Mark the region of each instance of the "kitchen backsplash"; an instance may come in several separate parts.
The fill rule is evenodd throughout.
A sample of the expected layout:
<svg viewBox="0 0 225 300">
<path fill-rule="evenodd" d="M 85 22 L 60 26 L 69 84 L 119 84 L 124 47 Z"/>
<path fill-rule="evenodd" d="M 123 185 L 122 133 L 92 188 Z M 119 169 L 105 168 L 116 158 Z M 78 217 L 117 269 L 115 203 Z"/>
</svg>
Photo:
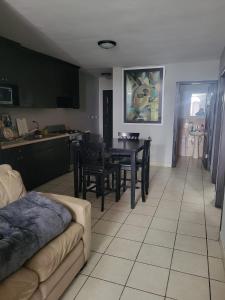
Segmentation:
<svg viewBox="0 0 225 300">
<path fill-rule="evenodd" d="M 41 129 L 48 125 L 59 124 L 65 124 L 73 129 L 86 130 L 90 130 L 93 132 L 98 132 L 98 116 L 90 114 L 90 113 L 79 110 L 69 109 L 37 109 L 15 108 L 17 109 L 11 108 L 0 108 L 0 114 L 5 113 L 10 113 L 13 124 L 15 126 L 15 118 L 26 118 L 28 125 L 29 130 L 33 129 L 34 125 L 31 121 L 35 120 L 39 122 Z"/>
</svg>

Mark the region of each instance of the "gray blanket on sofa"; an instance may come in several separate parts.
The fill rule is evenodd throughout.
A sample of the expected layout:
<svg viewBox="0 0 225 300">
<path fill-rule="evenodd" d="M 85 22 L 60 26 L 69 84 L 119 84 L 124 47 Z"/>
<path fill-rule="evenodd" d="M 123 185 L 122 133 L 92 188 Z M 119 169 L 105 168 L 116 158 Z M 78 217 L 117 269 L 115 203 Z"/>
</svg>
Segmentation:
<svg viewBox="0 0 225 300">
<path fill-rule="evenodd" d="M 70 223 L 72 218 L 70 213 L 64 206 L 45 197 L 35 192 L 30 192 L 24 197 L 0 209 L 0 281 L 2 280 L 18 269 L 41 248 L 51 240 L 64 231 Z"/>
</svg>

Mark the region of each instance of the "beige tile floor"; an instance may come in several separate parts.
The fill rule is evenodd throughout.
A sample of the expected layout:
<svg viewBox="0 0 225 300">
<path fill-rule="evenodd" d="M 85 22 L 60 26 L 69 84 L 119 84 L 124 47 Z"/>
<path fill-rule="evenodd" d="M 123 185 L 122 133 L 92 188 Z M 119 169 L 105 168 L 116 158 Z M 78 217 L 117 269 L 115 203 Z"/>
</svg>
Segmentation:
<svg viewBox="0 0 225 300">
<path fill-rule="evenodd" d="M 81 271 L 63 295 L 62 300 L 158 300 L 162 299 L 193 300 L 225 300 L 225 276 L 220 248 L 218 242 L 220 219 L 220 211 L 213 206 L 214 187 L 210 182 L 210 174 L 202 169 L 200 161 L 191 159 L 181 159 L 175 169 L 156 167 L 151 167 L 150 192 L 145 203 L 140 202 L 140 190 L 136 190 L 138 203 L 134 210 L 130 209 L 130 193 L 128 189 L 122 196 L 120 202 L 114 203 L 114 195 L 107 196 L 106 203 L 106 208 L 104 212 L 100 212 L 100 199 L 95 199 L 94 194 L 88 194 L 88 199 L 92 204 L 92 248 L 91 257 L 87 265 Z M 72 174 L 67 174 L 42 186 L 37 190 L 65 194 L 73 196 L 73 181 Z"/>
</svg>

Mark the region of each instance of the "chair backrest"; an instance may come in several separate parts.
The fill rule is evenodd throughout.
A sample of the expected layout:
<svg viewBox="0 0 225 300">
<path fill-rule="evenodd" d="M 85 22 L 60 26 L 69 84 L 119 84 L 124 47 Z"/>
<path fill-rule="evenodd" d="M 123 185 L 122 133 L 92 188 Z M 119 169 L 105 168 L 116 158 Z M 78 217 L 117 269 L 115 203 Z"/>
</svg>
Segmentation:
<svg viewBox="0 0 225 300">
<path fill-rule="evenodd" d="M 81 142 L 80 147 L 80 153 L 81 163 L 83 167 L 99 167 L 104 168 L 105 159 L 104 161 L 105 155 L 105 144 L 102 142 L 94 142 L 84 141 L 86 142 Z"/>
<path fill-rule="evenodd" d="M 88 132 L 86 133 L 84 133 L 82 137 L 82 141 L 87 142 L 97 142 L 102 141 L 102 139 L 100 135 L 98 134 L 96 134 Z"/>
<path fill-rule="evenodd" d="M 152 140 L 150 136 L 149 138 L 144 141 L 144 147 L 142 159 L 142 163 L 145 164 L 149 164 L 150 154 L 150 150 L 151 142 Z"/>
<path fill-rule="evenodd" d="M 126 133 L 128 132 L 118 132 L 118 138 L 121 140 L 139 140 L 139 136 L 140 134 L 138 133 L 134 133 L 130 132 Z"/>
</svg>

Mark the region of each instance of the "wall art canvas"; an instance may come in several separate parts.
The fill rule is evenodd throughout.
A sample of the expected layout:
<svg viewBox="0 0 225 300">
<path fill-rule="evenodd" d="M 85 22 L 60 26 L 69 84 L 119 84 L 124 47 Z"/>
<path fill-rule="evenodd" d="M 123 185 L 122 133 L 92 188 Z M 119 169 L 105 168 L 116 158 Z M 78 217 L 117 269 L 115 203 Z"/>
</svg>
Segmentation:
<svg viewBox="0 0 225 300">
<path fill-rule="evenodd" d="M 164 69 L 162 66 L 157 68 L 127 69 L 124 70 L 124 123 L 151 123 L 162 124 L 162 99 L 163 91 Z"/>
</svg>

